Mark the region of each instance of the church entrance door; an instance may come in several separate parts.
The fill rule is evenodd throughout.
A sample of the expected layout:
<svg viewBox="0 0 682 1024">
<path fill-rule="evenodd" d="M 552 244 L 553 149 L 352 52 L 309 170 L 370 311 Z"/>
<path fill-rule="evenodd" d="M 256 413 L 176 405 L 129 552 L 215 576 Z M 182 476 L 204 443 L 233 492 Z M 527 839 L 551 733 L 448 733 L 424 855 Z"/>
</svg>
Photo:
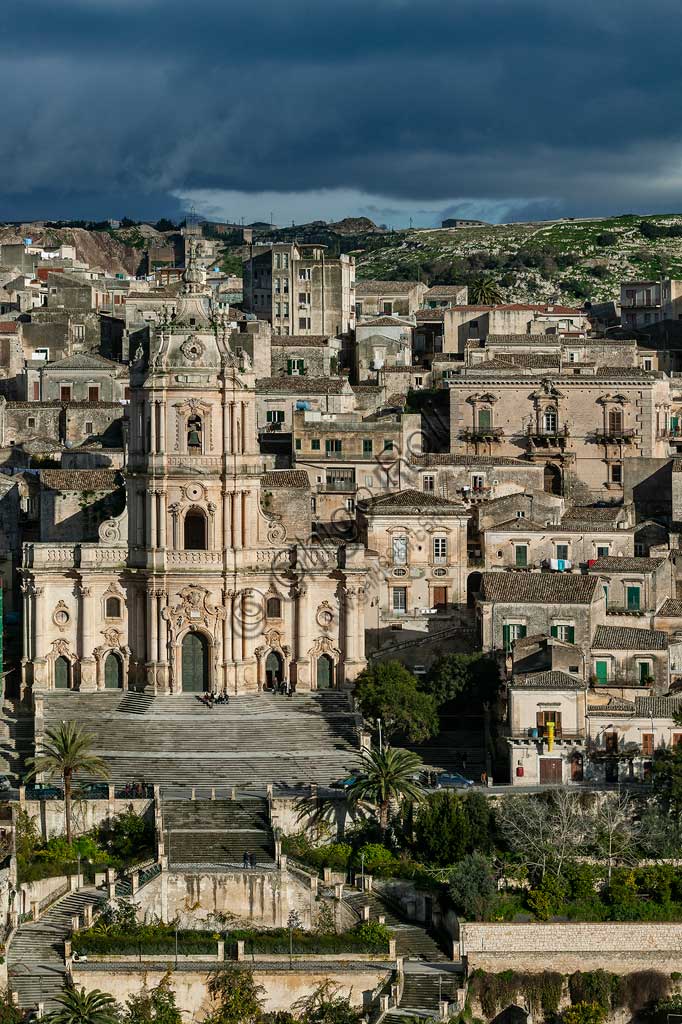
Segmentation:
<svg viewBox="0 0 682 1024">
<path fill-rule="evenodd" d="M 105 660 L 104 670 L 104 681 L 105 689 L 121 689 L 123 685 L 123 667 L 121 659 L 114 653 L 110 653 Z"/>
<path fill-rule="evenodd" d="M 334 664 L 332 658 L 327 654 L 322 654 L 317 661 L 317 687 L 319 690 L 324 689 L 331 689 L 334 685 Z"/>
<path fill-rule="evenodd" d="M 69 660 L 64 656 L 60 656 L 55 660 L 54 671 L 54 684 L 56 689 L 68 689 L 70 685 L 70 672 L 71 668 Z"/>
<path fill-rule="evenodd" d="M 283 660 L 277 651 L 270 651 L 266 661 L 266 688 L 271 689 L 275 689 L 283 680 Z"/>
<path fill-rule="evenodd" d="M 209 690 L 209 658 L 208 643 L 205 637 L 198 633 L 190 632 L 185 635 L 182 644 L 182 691 L 187 692 L 203 692 Z"/>
</svg>

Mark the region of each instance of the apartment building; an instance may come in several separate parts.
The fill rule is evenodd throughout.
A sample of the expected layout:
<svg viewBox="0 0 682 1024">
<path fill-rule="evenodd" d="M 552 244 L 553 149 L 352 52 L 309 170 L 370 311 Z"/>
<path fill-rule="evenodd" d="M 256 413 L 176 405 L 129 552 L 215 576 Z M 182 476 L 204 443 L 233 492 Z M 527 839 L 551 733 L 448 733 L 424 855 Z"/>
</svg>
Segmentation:
<svg viewBox="0 0 682 1024">
<path fill-rule="evenodd" d="M 252 247 L 252 254 L 243 264 L 243 309 L 272 324 L 273 335 L 319 335 L 335 336 L 346 334 L 355 324 L 355 259 L 343 254 L 337 259 L 329 259 L 324 245 L 311 245 L 279 243 L 273 245 Z"/>
</svg>

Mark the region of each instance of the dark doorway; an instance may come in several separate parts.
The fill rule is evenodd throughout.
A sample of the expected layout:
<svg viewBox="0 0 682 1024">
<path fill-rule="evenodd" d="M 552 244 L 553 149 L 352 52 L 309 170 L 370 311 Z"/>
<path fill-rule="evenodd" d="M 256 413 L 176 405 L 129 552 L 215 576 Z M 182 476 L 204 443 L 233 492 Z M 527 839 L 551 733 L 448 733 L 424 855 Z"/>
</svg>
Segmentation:
<svg viewBox="0 0 682 1024">
<path fill-rule="evenodd" d="M 184 546 L 185 550 L 207 550 L 207 527 L 205 514 L 200 510 L 191 510 L 186 514 L 184 522 Z"/>
<path fill-rule="evenodd" d="M 562 493 L 562 473 L 560 467 L 551 463 L 547 463 L 544 468 L 544 491 L 547 493 L 560 496 Z"/>
<path fill-rule="evenodd" d="M 204 635 L 192 632 L 185 634 L 182 644 L 182 691 L 187 692 L 203 692 L 209 690 L 209 658 L 208 643 Z"/>
<path fill-rule="evenodd" d="M 576 754 L 573 755 L 571 762 L 571 782 L 582 782 L 584 778 L 584 760 L 582 754 Z"/>
<path fill-rule="evenodd" d="M 435 607 L 438 613 L 445 613 L 447 610 L 447 587 L 443 586 L 436 586 L 433 590 L 433 607 Z"/>
<path fill-rule="evenodd" d="M 123 665 L 119 656 L 112 652 L 106 657 L 104 668 L 104 681 L 105 689 L 123 689 Z"/>
<path fill-rule="evenodd" d="M 317 686 L 318 690 L 334 688 L 334 663 L 332 658 L 327 654 L 322 654 L 317 661 Z"/>
<path fill-rule="evenodd" d="M 56 689 L 70 689 L 70 684 L 71 666 L 69 660 L 65 656 L 61 656 L 56 659 L 54 667 L 54 684 Z"/>
<path fill-rule="evenodd" d="M 266 660 L 266 687 L 269 689 L 275 689 L 283 682 L 283 660 L 277 651 L 270 651 Z"/>
<path fill-rule="evenodd" d="M 477 571 L 469 574 L 467 581 L 467 608 L 473 608 L 475 604 L 475 596 L 480 589 L 482 577 L 482 573 Z"/>
</svg>

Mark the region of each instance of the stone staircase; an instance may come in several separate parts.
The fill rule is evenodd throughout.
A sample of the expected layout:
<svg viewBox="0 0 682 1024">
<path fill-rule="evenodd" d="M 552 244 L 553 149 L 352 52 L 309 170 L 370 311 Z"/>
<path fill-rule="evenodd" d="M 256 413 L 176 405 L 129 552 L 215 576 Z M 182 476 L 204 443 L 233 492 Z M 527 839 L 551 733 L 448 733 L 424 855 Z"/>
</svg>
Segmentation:
<svg viewBox="0 0 682 1024">
<path fill-rule="evenodd" d="M 444 999 L 454 1006 L 457 1000 L 457 989 L 461 986 L 462 966 L 450 961 L 438 941 L 425 927 L 406 921 L 379 893 L 346 891 L 343 900 L 361 917 L 363 907 L 370 906 L 370 920 L 377 920 L 381 914 L 396 943 L 396 954 L 404 958 L 404 982 L 400 1003 L 381 1018 L 382 1024 L 406 1024 L 406 1018 L 422 1017 L 427 1018 L 438 1017 L 440 1000 Z"/>
<path fill-rule="evenodd" d="M 163 799 L 162 811 L 165 849 L 171 869 L 188 868 L 201 866 L 208 867 L 242 866 L 245 852 L 254 857 L 258 867 L 274 866 L 274 836 L 269 822 L 267 800 L 243 797 L 238 800 L 183 800 Z"/>
<path fill-rule="evenodd" d="M 145 694 L 52 692 L 44 696 L 44 728 L 62 720 L 78 720 L 92 736 L 94 750 L 107 761 L 113 783 L 132 781 L 158 783 L 163 786 L 264 788 L 269 782 L 294 789 L 312 783 L 326 785 L 347 774 L 357 755 L 358 716 L 351 711 L 348 695 L 338 691 L 296 695 L 289 698 L 267 694 L 231 698 L 230 704 L 207 708 L 192 695 L 151 698 Z"/>
<path fill-rule="evenodd" d="M 9 989 L 17 993 L 20 1007 L 26 1010 L 36 1007 L 38 1003 L 42 1003 L 46 1012 L 58 1008 L 55 999 L 61 992 L 66 980 L 63 940 L 70 934 L 72 916 L 81 913 L 86 905 L 96 905 L 105 900 L 104 894 L 93 887 L 88 887 L 75 892 L 68 893 L 56 902 L 39 921 L 22 924 L 17 931 L 9 947 L 7 955 Z"/>
</svg>

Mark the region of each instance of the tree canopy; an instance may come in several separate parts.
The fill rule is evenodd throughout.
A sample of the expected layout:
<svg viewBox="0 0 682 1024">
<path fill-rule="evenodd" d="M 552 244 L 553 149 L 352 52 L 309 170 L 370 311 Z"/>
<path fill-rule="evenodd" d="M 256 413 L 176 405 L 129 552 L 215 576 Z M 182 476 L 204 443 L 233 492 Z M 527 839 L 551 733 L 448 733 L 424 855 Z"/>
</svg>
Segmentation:
<svg viewBox="0 0 682 1024">
<path fill-rule="evenodd" d="M 400 736 L 413 743 L 423 742 L 437 733 L 439 725 L 436 701 L 433 696 L 420 690 L 417 679 L 398 660 L 371 664 L 358 677 L 355 687 L 355 696 L 366 719 L 381 720 L 384 734 L 389 738 Z"/>
</svg>

